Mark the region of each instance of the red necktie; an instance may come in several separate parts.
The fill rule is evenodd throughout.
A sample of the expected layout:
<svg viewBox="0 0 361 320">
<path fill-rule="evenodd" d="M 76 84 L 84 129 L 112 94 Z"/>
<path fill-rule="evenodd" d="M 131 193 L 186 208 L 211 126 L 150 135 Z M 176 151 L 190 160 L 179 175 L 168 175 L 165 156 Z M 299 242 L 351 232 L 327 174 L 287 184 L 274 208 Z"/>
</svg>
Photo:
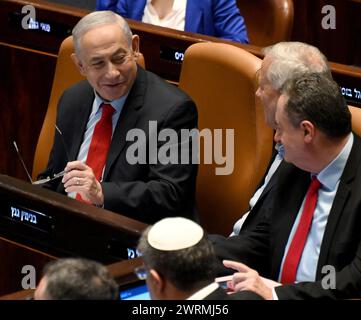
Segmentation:
<svg viewBox="0 0 361 320">
<path fill-rule="evenodd" d="M 312 220 L 317 201 L 318 195 L 318 189 L 320 188 L 321 184 L 317 178 L 314 176 L 307 192 L 304 206 L 299 223 L 290 245 L 284 262 L 281 279 L 281 283 L 286 284 L 295 282 L 297 270 L 311 225 Z"/>
<path fill-rule="evenodd" d="M 112 116 L 115 110 L 110 104 L 101 104 L 102 111 L 102 115 L 100 119 L 95 126 L 87 157 L 86 164 L 91 167 L 97 180 L 100 181 L 105 164 L 109 149 L 111 141 L 112 131 Z M 76 200 L 82 200 L 80 193 L 76 195 Z"/>
</svg>

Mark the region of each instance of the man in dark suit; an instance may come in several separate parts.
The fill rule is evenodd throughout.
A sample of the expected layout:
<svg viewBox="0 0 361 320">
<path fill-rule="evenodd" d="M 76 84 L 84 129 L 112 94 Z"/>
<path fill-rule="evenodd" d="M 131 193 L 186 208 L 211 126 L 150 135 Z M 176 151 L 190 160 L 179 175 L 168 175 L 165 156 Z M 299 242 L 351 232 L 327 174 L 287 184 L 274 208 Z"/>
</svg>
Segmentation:
<svg viewBox="0 0 361 320">
<path fill-rule="evenodd" d="M 217 300 L 240 299 L 263 299 L 258 295 L 249 291 L 229 295 L 214 281 L 215 277 L 215 267 L 216 259 L 212 245 L 207 239 L 201 226 L 191 220 L 180 217 L 162 219 L 144 231 L 139 241 L 138 248 L 144 262 L 143 266 L 137 268 L 135 271 L 137 275 L 141 280 L 145 279 L 152 299 L 157 300 Z"/>
<path fill-rule="evenodd" d="M 54 180 L 47 186 L 57 191 L 100 207 L 111 210 L 148 223 L 152 223 L 166 216 L 182 215 L 195 219 L 195 187 L 197 164 L 181 164 L 181 156 L 187 155 L 192 160 L 190 140 L 182 141 L 179 133 L 183 129 L 192 129 L 197 127 L 197 112 L 195 104 L 185 93 L 151 73 L 137 66 L 136 60 L 139 50 L 139 37 L 132 34 L 125 20 L 113 12 L 102 11 L 89 14 L 82 18 L 73 30 L 75 53 L 71 56 L 81 72 L 88 79 L 73 86 L 64 92 L 58 104 L 57 125 L 62 134 L 56 134 L 48 165 L 42 176 L 47 176 L 65 170 L 63 179 Z M 170 132 L 177 136 L 176 141 L 164 133 L 162 138 L 158 137 L 158 133 Z M 106 119 L 105 108 L 110 110 L 110 118 Z M 104 127 L 101 121 L 108 122 L 109 130 Z M 95 132 L 103 132 L 99 138 Z"/>
<path fill-rule="evenodd" d="M 275 120 L 276 103 L 281 93 L 281 88 L 288 79 L 296 74 L 301 74 L 314 72 L 326 74 L 331 78 L 331 73 L 325 56 L 316 47 L 300 42 L 280 42 L 263 50 L 264 56 L 261 68 L 258 72 L 258 81 L 259 85 L 255 95 L 262 101 L 266 122 L 271 128 L 276 129 Z M 283 152 L 281 145 L 276 145 L 271 159 L 265 174 L 256 191 L 250 200 L 249 209 L 234 225 L 231 236 L 237 235 L 241 232 L 251 229 L 257 225 L 263 214 L 267 213 L 272 196 L 273 189 L 277 182 L 277 173 L 279 168 L 288 165 L 282 162 Z M 223 241 L 222 237 L 218 236 L 211 236 L 213 241 Z"/>
<path fill-rule="evenodd" d="M 361 228 L 360 217 L 361 203 L 361 139 L 351 132 L 351 116 L 337 84 L 328 78 L 318 74 L 311 74 L 295 78 L 287 83 L 277 104 L 276 117 L 277 130 L 274 140 L 283 144 L 285 151 L 284 159 L 294 164 L 280 171 L 273 203 L 271 214 L 251 231 L 228 239 L 228 246 L 215 247 L 219 258 L 237 260 L 243 262 L 224 261 L 225 266 L 239 271 L 233 275 L 233 286 L 235 290 L 253 290 L 267 299 L 292 299 L 325 298 L 338 299 L 359 298 L 361 294 L 361 244 L 360 240 Z M 258 273 L 281 283 L 268 286 L 260 277 Z"/>
</svg>

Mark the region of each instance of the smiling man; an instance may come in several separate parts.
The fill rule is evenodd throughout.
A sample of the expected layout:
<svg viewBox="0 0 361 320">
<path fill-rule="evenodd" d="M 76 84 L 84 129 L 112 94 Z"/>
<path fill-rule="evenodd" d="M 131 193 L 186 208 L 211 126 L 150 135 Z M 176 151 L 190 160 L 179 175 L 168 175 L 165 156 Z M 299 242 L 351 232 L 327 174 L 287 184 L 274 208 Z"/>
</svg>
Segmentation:
<svg viewBox="0 0 361 320">
<path fill-rule="evenodd" d="M 48 165 L 42 176 L 50 175 L 65 169 L 66 173 L 62 179 L 52 181 L 47 187 L 82 201 L 114 211 L 148 223 L 152 223 L 166 216 L 180 215 L 195 219 L 194 201 L 197 164 L 161 164 L 148 161 L 144 164 L 130 164 L 126 156 L 126 151 L 130 144 L 127 140 L 128 131 L 135 128 L 145 131 L 146 137 L 143 148 L 159 149 L 165 142 L 159 142 L 154 146 L 149 144 L 151 134 L 158 134 L 148 132 L 149 122 L 156 121 L 158 130 L 171 129 L 179 133 L 181 129 L 192 129 L 197 127 L 197 112 L 195 104 L 185 93 L 153 74 L 139 67 L 136 62 L 139 51 L 139 37 L 132 34 L 126 21 L 115 13 L 108 11 L 90 13 L 81 19 L 73 30 L 75 53 L 71 56 L 78 69 L 87 79 L 73 86 L 64 92 L 59 101 L 57 115 L 57 125 L 63 135 L 56 134 Z M 178 149 L 187 145 L 191 156 L 192 145 L 179 141 Z"/>
</svg>

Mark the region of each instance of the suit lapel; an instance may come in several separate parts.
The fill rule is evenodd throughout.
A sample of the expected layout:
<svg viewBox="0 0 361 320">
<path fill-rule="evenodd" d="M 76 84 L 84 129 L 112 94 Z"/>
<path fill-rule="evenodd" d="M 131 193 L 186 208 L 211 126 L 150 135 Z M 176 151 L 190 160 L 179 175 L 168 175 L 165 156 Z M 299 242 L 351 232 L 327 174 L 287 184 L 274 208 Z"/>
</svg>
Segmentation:
<svg viewBox="0 0 361 320">
<path fill-rule="evenodd" d="M 361 161 L 361 147 L 360 138 L 354 134 L 354 142 L 348 159 L 343 173 L 341 177 L 338 189 L 332 205 L 330 213 L 328 219 L 322 242 L 318 262 L 316 275 L 316 279 L 320 279 L 322 276 L 322 267 L 326 264 L 329 254 L 333 238 L 334 237 L 336 228 L 341 217 L 352 187 L 352 181 L 354 180 L 355 174 L 359 165 Z"/>
<path fill-rule="evenodd" d="M 309 173 L 301 170 L 286 163 L 282 167 L 282 172 L 280 172 L 280 176 L 277 182 L 281 188 L 277 193 L 277 197 L 273 212 L 273 217 L 276 217 L 270 222 L 274 225 L 270 226 L 274 229 L 274 239 L 271 239 L 274 243 L 273 247 L 275 248 L 272 259 L 272 266 L 271 275 L 276 279 L 278 276 L 280 267 L 284 253 L 284 250 L 280 250 L 280 248 L 285 248 L 292 228 L 297 215 L 308 188 L 311 181 Z M 297 181 L 296 185 L 293 181 Z"/>
<path fill-rule="evenodd" d="M 138 67 L 137 75 L 136 79 L 128 96 L 118 120 L 112 139 L 107 159 L 104 173 L 103 180 L 106 180 L 108 176 L 112 166 L 119 155 L 124 149 L 127 143 L 126 136 L 129 130 L 134 128 L 137 122 L 139 114 L 138 111 L 142 106 L 143 104 L 146 87 L 146 75 L 145 71 Z"/>
</svg>

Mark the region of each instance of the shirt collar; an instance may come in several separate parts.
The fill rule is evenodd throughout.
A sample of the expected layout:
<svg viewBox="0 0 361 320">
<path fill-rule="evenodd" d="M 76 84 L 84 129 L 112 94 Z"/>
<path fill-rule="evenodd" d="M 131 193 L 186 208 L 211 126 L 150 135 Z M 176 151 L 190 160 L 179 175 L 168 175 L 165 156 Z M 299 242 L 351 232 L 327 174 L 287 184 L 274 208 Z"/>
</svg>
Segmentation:
<svg viewBox="0 0 361 320">
<path fill-rule="evenodd" d="M 99 109 L 101 104 L 103 103 L 107 104 L 111 104 L 111 106 L 117 111 L 115 111 L 116 113 L 121 111 L 129 92 L 123 96 L 118 99 L 111 101 L 105 101 L 100 97 L 96 91 L 94 91 L 95 95 L 95 102 L 96 102 L 94 107 L 97 109 L 92 111 L 98 112 Z"/>
<path fill-rule="evenodd" d="M 186 299 L 189 300 L 202 300 L 216 290 L 219 286 L 217 283 L 213 282 L 212 283 L 203 288 Z"/>
<path fill-rule="evenodd" d="M 317 175 L 318 180 L 320 181 L 323 186 L 330 190 L 333 190 L 340 179 L 347 161 L 353 144 L 354 138 L 352 132 L 349 137 L 347 142 L 341 151 L 332 162 Z M 313 177 L 316 174 L 312 174 Z"/>
</svg>

